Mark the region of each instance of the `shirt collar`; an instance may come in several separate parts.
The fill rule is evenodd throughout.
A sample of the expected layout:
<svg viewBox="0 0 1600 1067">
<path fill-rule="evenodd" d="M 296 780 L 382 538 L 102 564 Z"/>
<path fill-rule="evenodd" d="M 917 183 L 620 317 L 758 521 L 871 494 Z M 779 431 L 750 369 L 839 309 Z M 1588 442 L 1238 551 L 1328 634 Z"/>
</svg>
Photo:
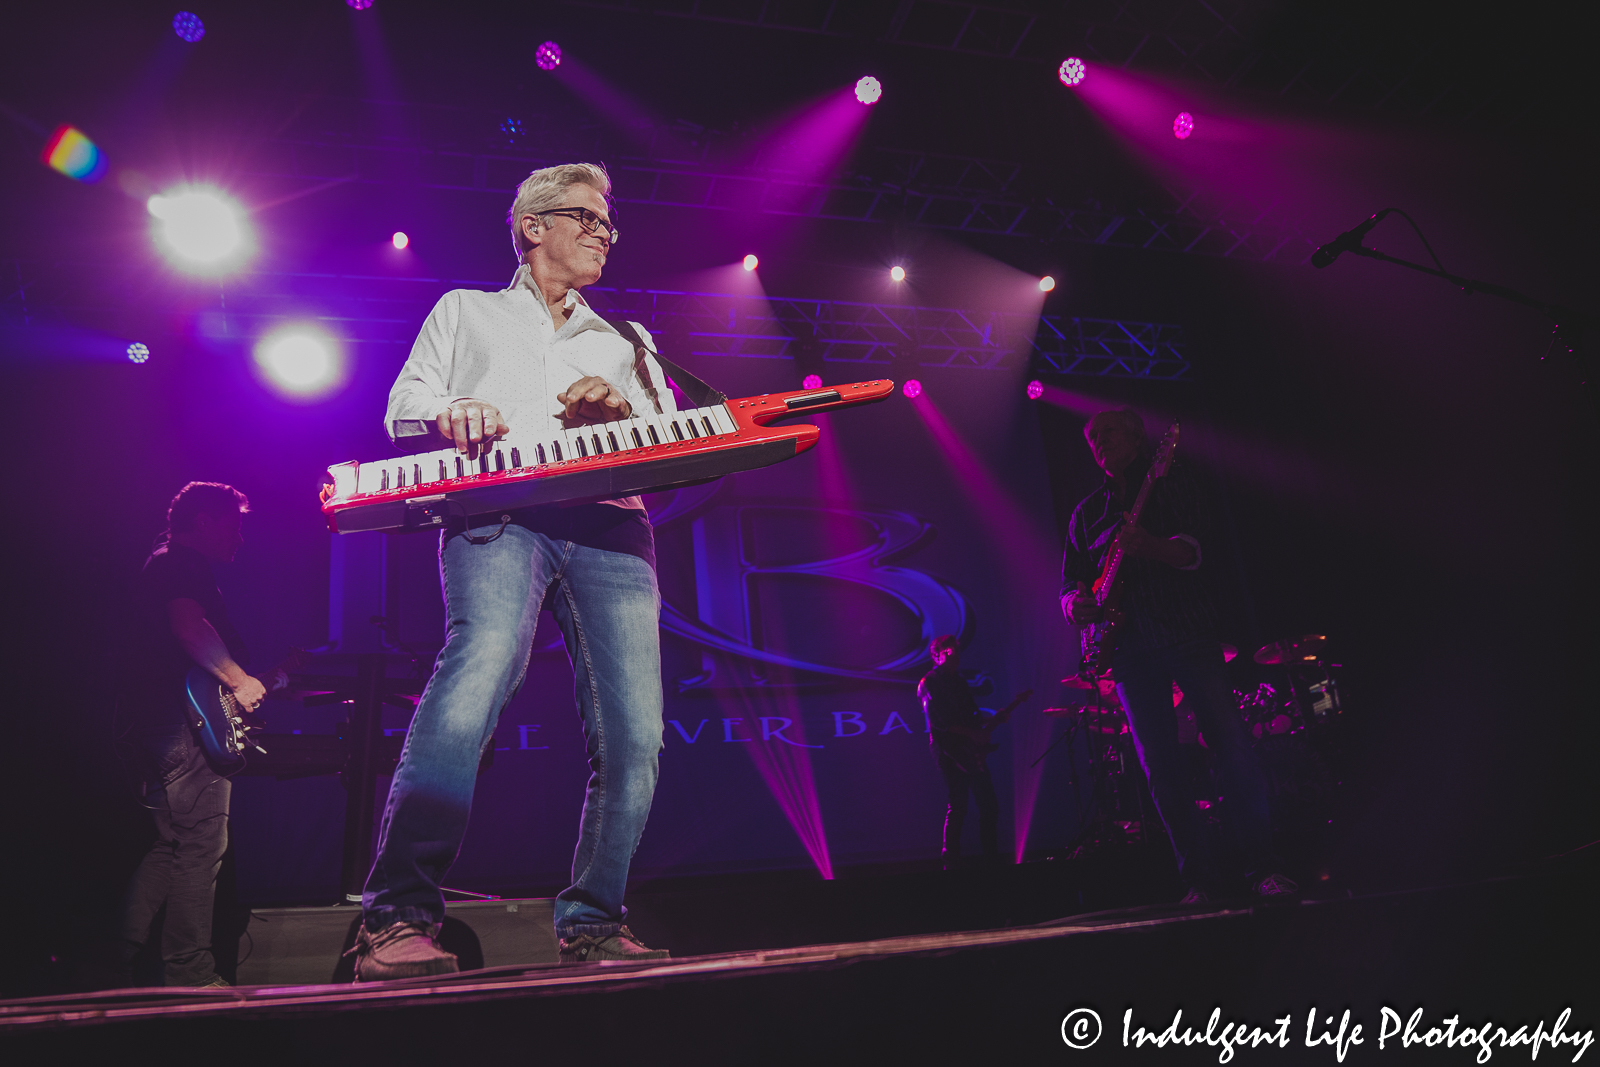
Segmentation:
<svg viewBox="0 0 1600 1067">
<path fill-rule="evenodd" d="M 532 276 L 531 268 L 525 263 L 519 266 L 508 288 L 525 288 L 539 297 L 541 306 L 548 307 L 548 303 Z M 564 307 L 569 310 L 578 305 L 588 308 L 587 302 L 576 289 L 569 289 L 564 300 Z"/>
</svg>

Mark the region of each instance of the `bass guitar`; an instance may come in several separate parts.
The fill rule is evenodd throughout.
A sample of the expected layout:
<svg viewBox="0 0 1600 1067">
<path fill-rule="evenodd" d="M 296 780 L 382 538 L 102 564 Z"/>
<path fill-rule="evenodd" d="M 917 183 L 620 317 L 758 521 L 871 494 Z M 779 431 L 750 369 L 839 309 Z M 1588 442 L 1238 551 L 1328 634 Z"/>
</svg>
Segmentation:
<svg viewBox="0 0 1600 1067">
<path fill-rule="evenodd" d="M 1122 540 L 1124 531 L 1139 524 L 1154 483 L 1166 475 L 1170 468 L 1179 438 L 1180 425 L 1174 420 L 1158 448 L 1132 507 L 1126 514 L 1126 519 L 1107 553 L 1101 573 L 1091 588 L 1100 610 L 1100 625 L 1081 630 L 1082 658 L 1079 677 L 1095 678 L 1109 671 L 1125 617 L 1118 607 L 1121 595 L 1120 572 L 1125 555 Z"/>
</svg>

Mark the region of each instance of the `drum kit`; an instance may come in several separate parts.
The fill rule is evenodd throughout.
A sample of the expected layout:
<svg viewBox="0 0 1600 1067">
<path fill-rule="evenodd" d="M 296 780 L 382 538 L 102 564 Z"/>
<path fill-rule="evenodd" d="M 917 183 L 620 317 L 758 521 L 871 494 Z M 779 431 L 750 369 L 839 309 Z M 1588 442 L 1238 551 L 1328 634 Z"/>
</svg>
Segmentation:
<svg viewBox="0 0 1600 1067">
<path fill-rule="evenodd" d="M 1320 794 L 1342 712 L 1336 674 L 1341 665 L 1327 661 L 1327 635 L 1307 634 L 1267 643 L 1253 654 L 1254 663 L 1275 671 L 1274 681 L 1263 681 L 1252 690 L 1233 690 L 1239 714 L 1255 743 L 1274 796 Z M 1068 720 L 1070 726 L 1058 741 L 1070 745 L 1080 734 L 1088 740 L 1088 768 L 1093 788 L 1085 826 L 1070 852 L 1106 843 L 1109 835 L 1124 841 L 1141 837 L 1145 805 L 1142 775 L 1125 780 L 1133 755 L 1128 720 L 1109 670 L 1098 677 L 1075 676 L 1061 680 L 1066 689 L 1061 706 L 1044 709 L 1044 715 Z M 1204 749 L 1205 742 L 1177 684 L 1173 685 L 1173 699 L 1181 743 Z M 1233 662 L 1239 655 L 1236 647 L 1223 645 L 1225 662 Z"/>
</svg>

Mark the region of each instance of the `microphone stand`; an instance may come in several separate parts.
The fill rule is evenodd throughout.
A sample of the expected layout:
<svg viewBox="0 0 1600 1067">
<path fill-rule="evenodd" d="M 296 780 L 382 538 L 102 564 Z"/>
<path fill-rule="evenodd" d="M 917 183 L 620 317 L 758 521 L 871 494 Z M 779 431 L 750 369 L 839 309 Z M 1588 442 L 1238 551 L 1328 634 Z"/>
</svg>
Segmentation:
<svg viewBox="0 0 1600 1067">
<path fill-rule="evenodd" d="M 1378 250 L 1358 244 L 1346 250 L 1352 254 L 1374 259 L 1400 266 L 1449 281 L 1467 293 L 1480 292 L 1538 310 L 1553 322 L 1552 338 L 1543 360 L 1559 344 L 1573 358 L 1579 369 L 1581 383 L 1597 418 L 1600 419 L 1600 395 L 1596 392 L 1590 360 L 1582 348 L 1586 330 L 1591 324 L 1591 319 L 1564 306 L 1537 300 L 1513 289 L 1452 274 L 1446 271 L 1386 254 Z"/>
</svg>

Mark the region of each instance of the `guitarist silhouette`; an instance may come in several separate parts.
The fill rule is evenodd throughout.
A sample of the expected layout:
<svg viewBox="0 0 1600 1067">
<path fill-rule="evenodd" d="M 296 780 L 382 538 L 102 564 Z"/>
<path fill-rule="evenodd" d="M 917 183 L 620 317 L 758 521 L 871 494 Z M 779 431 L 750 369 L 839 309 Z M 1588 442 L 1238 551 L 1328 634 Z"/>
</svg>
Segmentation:
<svg viewBox="0 0 1600 1067">
<path fill-rule="evenodd" d="M 997 800 L 985 756 L 996 747 L 990 742 L 993 733 L 1032 692 L 1025 689 L 1006 707 L 991 717 L 983 715 L 959 671 L 959 650 L 954 635 L 943 635 L 932 640 L 929 651 L 935 665 L 918 683 L 918 692 L 929 726 L 930 745 L 948 790 L 942 854 L 945 869 L 950 869 L 959 859 L 962 832 L 970 796 L 976 798 L 979 816 L 980 844 L 985 861 L 998 861 Z"/>
</svg>

